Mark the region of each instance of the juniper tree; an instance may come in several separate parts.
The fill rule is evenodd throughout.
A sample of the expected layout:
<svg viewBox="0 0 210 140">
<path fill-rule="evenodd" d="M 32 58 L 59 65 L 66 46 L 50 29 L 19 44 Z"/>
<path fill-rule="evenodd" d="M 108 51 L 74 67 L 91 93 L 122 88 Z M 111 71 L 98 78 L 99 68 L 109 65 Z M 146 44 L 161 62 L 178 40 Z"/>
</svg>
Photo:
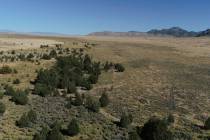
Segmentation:
<svg viewBox="0 0 210 140">
<path fill-rule="evenodd" d="M 80 131 L 79 124 L 77 120 L 76 119 L 72 119 L 68 126 L 68 131 L 67 129 L 68 135 L 73 136 L 77 135 Z"/>
<path fill-rule="evenodd" d="M 103 93 L 100 98 L 99 100 L 101 105 L 101 107 L 105 107 L 109 104 L 110 100 L 109 102 L 109 98 L 107 94 L 108 93 Z"/>
</svg>

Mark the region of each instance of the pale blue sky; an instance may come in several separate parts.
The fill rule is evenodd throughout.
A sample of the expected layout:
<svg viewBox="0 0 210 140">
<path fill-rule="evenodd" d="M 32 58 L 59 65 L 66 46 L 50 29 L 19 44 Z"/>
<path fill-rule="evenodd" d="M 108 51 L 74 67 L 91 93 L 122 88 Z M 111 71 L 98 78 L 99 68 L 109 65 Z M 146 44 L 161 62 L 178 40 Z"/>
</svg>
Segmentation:
<svg viewBox="0 0 210 140">
<path fill-rule="evenodd" d="M 69 34 L 85 34 L 97 31 L 128 31 L 132 30 L 141 31 L 146 31 L 155 28 L 165 28 L 175 26 L 179 26 L 185 29 L 199 31 L 210 27 L 210 0 L 0 0 L 0 29 L 5 29 L 23 32 L 53 32 Z"/>
</svg>

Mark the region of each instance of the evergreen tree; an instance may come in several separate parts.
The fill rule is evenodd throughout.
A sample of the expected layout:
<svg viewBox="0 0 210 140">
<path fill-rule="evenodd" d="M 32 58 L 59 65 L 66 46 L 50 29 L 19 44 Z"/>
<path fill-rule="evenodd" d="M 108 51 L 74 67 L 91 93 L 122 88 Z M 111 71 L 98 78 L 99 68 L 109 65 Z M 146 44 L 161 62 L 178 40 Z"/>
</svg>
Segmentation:
<svg viewBox="0 0 210 140">
<path fill-rule="evenodd" d="M 99 101 L 90 96 L 89 95 L 86 99 L 86 108 L 87 108 L 92 111 L 95 112 L 99 112 L 100 106 L 100 105 Z"/>
<path fill-rule="evenodd" d="M 110 102 L 109 99 L 108 95 L 105 93 L 103 93 L 99 100 L 101 105 L 101 107 L 106 107 L 109 103 Z"/>
<path fill-rule="evenodd" d="M 76 119 L 71 119 L 73 120 L 69 123 L 68 128 L 68 135 L 73 136 L 78 134 L 80 130 L 78 122 Z"/>
<path fill-rule="evenodd" d="M 1 101 L 0 104 L 0 114 L 3 114 L 5 112 L 6 108 L 6 107 Z"/>
<path fill-rule="evenodd" d="M 168 130 L 167 126 L 168 127 L 167 123 L 163 120 L 161 120 L 157 118 L 152 118 L 147 122 L 145 123 L 141 131 L 142 132 L 139 132 L 140 135 L 143 140 L 173 140 L 172 133 Z"/>
<path fill-rule="evenodd" d="M 75 99 L 74 104 L 75 106 L 79 106 L 83 105 L 83 99 L 79 93 L 75 93 Z"/>
<path fill-rule="evenodd" d="M 122 113 L 124 114 L 121 116 L 120 122 L 120 126 L 125 128 L 129 126 L 127 125 L 130 125 L 132 123 L 133 119 L 133 118 L 131 114 Z"/>
</svg>

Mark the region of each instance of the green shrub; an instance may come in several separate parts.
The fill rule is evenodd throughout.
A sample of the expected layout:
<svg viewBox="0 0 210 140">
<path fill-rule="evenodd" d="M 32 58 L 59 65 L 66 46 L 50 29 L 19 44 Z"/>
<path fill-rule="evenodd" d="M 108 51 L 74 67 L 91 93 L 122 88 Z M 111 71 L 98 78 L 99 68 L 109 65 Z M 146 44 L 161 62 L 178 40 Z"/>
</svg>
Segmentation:
<svg viewBox="0 0 210 140">
<path fill-rule="evenodd" d="M 12 54 L 14 55 L 15 54 L 15 50 L 12 50 L 11 53 Z"/>
<path fill-rule="evenodd" d="M 89 80 L 89 83 L 94 84 L 96 84 L 98 80 L 98 75 L 92 74 L 89 76 L 88 82 Z"/>
<path fill-rule="evenodd" d="M 73 120 L 69 123 L 67 133 L 68 131 L 68 135 L 73 136 L 77 135 L 80 131 L 79 124 L 77 120 L 75 119 L 71 119 Z"/>
<path fill-rule="evenodd" d="M 17 90 L 12 97 L 11 100 L 17 104 L 22 105 L 23 105 L 27 104 L 28 100 L 27 94 L 29 93 L 26 93 L 26 91 Z"/>
<path fill-rule="evenodd" d="M 89 81 L 85 79 L 83 79 L 81 86 L 85 88 L 87 90 L 89 90 L 93 88 L 93 87 Z"/>
<path fill-rule="evenodd" d="M 17 74 L 19 72 L 15 69 L 13 69 L 13 73 Z"/>
<path fill-rule="evenodd" d="M 105 93 L 103 93 L 99 100 L 101 105 L 101 107 L 106 107 L 109 103 L 110 102 L 109 99 L 108 95 Z"/>
<path fill-rule="evenodd" d="M 5 88 L 5 95 L 12 96 L 15 94 L 15 89 L 14 91 L 13 87 L 7 85 Z"/>
<path fill-rule="evenodd" d="M 53 128 L 52 129 L 49 133 L 47 137 L 47 140 L 64 140 L 64 137 L 60 131 L 61 127 L 59 123 L 55 122 L 57 123 L 53 124 Z"/>
<path fill-rule="evenodd" d="M 13 72 L 13 70 L 8 66 L 2 66 L 4 67 L 0 68 L 0 74 L 9 74 Z"/>
<path fill-rule="evenodd" d="M 123 65 L 121 64 L 115 64 L 115 68 L 117 72 L 124 72 L 125 69 Z"/>
<path fill-rule="evenodd" d="M 30 53 L 27 55 L 27 59 L 30 60 L 35 57 L 34 56 L 32 53 Z"/>
<path fill-rule="evenodd" d="M 4 95 L 4 94 L 1 90 L 0 92 L 0 99 L 3 99 Z"/>
<path fill-rule="evenodd" d="M 167 123 L 163 120 L 161 120 L 157 118 L 152 118 L 147 122 L 145 123 L 141 131 L 142 132 L 139 132 L 140 135 L 143 140 L 173 140 L 172 133 L 168 130 L 167 126 L 168 127 Z"/>
<path fill-rule="evenodd" d="M 135 131 L 131 132 L 129 134 L 129 140 L 141 140 L 141 139 L 137 132 Z"/>
<path fill-rule="evenodd" d="M 52 58 L 47 54 L 43 54 L 42 59 L 46 60 L 50 60 Z"/>
<path fill-rule="evenodd" d="M 67 88 L 67 92 L 70 93 L 75 93 L 76 91 L 76 84 L 73 82 L 69 82 Z"/>
<path fill-rule="evenodd" d="M 91 70 L 91 67 L 92 61 L 89 55 L 85 55 L 83 63 L 84 65 L 84 70 L 89 71 Z"/>
<path fill-rule="evenodd" d="M 132 123 L 133 119 L 132 115 L 130 114 L 123 113 L 120 120 L 119 124 L 120 126 L 125 128 L 129 126 L 127 125 L 130 125 Z"/>
<path fill-rule="evenodd" d="M 43 84 L 47 86 L 48 87 L 52 88 L 56 88 L 58 84 L 59 80 L 59 76 L 57 72 L 55 71 L 57 70 L 51 69 L 50 70 L 46 69 L 44 70 L 42 69 L 38 71 L 37 80 L 35 81 L 39 84 Z"/>
<path fill-rule="evenodd" d="M 75 94 L 75 99 L 73 103 L 75 106 L 79 106 L 83 105 L 84 100 L 83 100 L 82 96 L 78 93 Z"/>
<path fill-rule="evenodd" d="M 67 103 L 65 107 L 69 109 L 71 108 L 73 103 L 72 98 L 71 98 L 67 100 Z"/>
<path fill-rule="evenodd" d="M 13 82 L 13 84 L 20 84 L 20 80 L 19 79 L 15 79 Z"/>
<path fill-rule="evenodd" d="M 38 133 L 37 133 L 34 135 L 33 140 L 46 140 L 47 138 L 48 133 L 49 131 L 48 127 L 44 126 L 42 126 L 42 130 Z"/>
<path fill-rule="evenodd" d="M 48 48 L 50 46 L 48 45 L 40 45 L 40 48 Z"/>
<path fill-rule="evenodd" d="M 167 118 L 168 125 L 169 124 L 171 124 L 175 122 L 175 119 L 173 115 L 171 114 L 169 114 Z"/>
<path fill-rule="evenodd" d="M 0 104 L 0 114 L 3 114 L 5 112 L 6 108 L 6 107 L 1 101 Z"/>
<path fill-rule="evenodd" d="M 25 112 L 17 122 L 16 120 L 16 125 L 20 127 L 21 128 L 25 127 L 29 127 L 30 123 L 30 121 L 28 116 Z"/>
<path fill-rule="evenodd" d="M 86 104 L 85 104 L 87 109 L 88 109 L 94 112 L 99 112 L 100 106 L 100 105 L 99 101 L 90 96 L 89 95 L 86 99 Z"/>
<path fill-rule="evenodd" d="M 41 84 L 37 83 L 35 86 L 33 93 L 34 94 L 39 95 L 43 97 L 45 97 L 49 95 L 51 95 L 52 91 L 51 90 L 47 85 L 43 84 Z"/>
<path fill-rule="evenodd" d="M 52 58 L 56 58 L 57 56 L 57 52 L 55 50 L 51 50 L 50 54 L 48 55 Z"/>
<path fill-rule="evenodd" d="M 32 110 L 31 109 L 28 113 L 24 113 L 18 121 L 16 121 L 16 125 L 20 127 L 21 128 L 26 127 L 30 127 L 32 124 L 33 123 L 36 121 L 37 117 L 36 112 L 35 112 Z"/>
<path fill-rule="evenodd" d="M 31 122 L 35 122 L 37 119 L 37 115 L 35 111 L 34 110 L 30 110 L 27 115 L 28 115 L 28 117 Z"/>
<path fill-rule="evenodd" d="M 210 130 L 210 116 L 205 122 L 204 127 L 206 128 L 204 129 Z"/>
</svg>

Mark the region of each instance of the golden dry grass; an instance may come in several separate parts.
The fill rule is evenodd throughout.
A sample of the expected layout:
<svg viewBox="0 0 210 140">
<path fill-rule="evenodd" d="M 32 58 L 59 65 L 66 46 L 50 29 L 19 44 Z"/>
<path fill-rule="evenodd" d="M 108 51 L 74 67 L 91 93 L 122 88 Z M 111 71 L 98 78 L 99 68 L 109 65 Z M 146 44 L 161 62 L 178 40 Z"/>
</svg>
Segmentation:
<svg viewBox="0 0 210 140">
<path fill-rule="evenodd" d="M 124 73 L 116 73 L 111 71 L 107 73 L 103 73 L 100 77 L 99 82 L 89 93 L 96 96 L 100 96 L 101 91 L 105 88 L 111 88 L 113 85 L 113 89 L 109 94 L 112 101 L 108 108 L 103 110 L 109 116 L 118 118 L 123 111 L 131 112 L 134 116 L 134 124 L 143 125 L 147 119 L 154 115 L 157 115 L 163 117 L 172 112 L 176 117 L 176 122 L 173 129 L 180 129 L 190 133 L 194 136 L 194 140 L 201 134 L 192 131 L 192 124 L 203 125 L 203 118 L 210 115 L 210 100 L 209 96 L 210 70 L 210 54 L 210 38 L 178 38 L 144 37 L 139 38 L 113 37 L 90 37 L 62 38 L 47 37 L 46 39 L 54 40 L 65 43 L 63 47 L 74 48 L 84 47 L 85 42 L 97 43 L 97 45 L 86 50 L 93 58 L 102 61 L 102 62 L 109 61 L 116 63 L 121 63 L 125 66 L 126 70 Z M 21 84 L 16 87 L 19 88 L 25 88 L 29 86 L 29 81 L 36 77 L 35 70 L 44 67 L 49 67 L 54 63 L 50 61 L 41 61 L 41 65 L 36 65 L 30 62 L 24 62 L 8 63 L 6 64 L 18 70 L 18 74 L 6 75 L 0 75 L 0 83 L 10 83 L 16 78 L 20 78 Z M 24 112 L 25 108 L 29 109 L 27 106 L 23 107 L 16 107 L 6 98 L 2 101 L 5 102 L 8 109 L 1 121 L 1 127 L 4 131 L 3 136 L 19 136 L 23 133 L 13 124 L 17 116 Z M 176 108 L 173 110 L 169 109 L 168 103 L 170 98 L 171 87 L 176 87 L 176 91 L 173 92 L 174 95 Z M 78 42 L 78 45 L 74 46 L 72 42 Z M 23 134 L 31 135 L 31 133 L 25 133 Z M 82 131 L 89 131 L 85 129 Z M 44 37 L 39 38 L 44 39 Z M 74 139 L 79 139 L 78 137 Z"/>
</svg>

